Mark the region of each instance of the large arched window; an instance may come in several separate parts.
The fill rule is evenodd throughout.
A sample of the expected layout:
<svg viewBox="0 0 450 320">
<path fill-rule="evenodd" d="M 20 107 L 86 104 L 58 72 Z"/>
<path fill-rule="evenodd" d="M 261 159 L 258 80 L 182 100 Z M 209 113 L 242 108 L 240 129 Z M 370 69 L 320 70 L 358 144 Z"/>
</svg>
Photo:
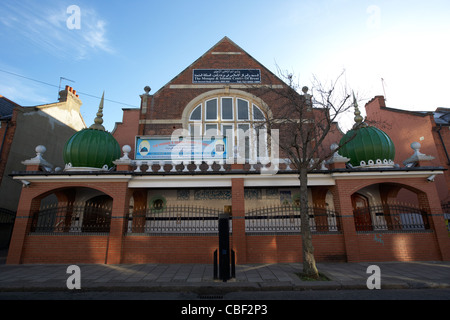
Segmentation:
<svg viewBox="0 0 450 320">
<path fill-rule="evenodd" d="M 265 123 L 266 116 L 264 112 L 256 102 L 246 97 L 231 96 L 219 96 L 207 98 L 197 104 L 192 110 L 189 115 L 188 121 L 189 125 L 189 134 L 192 136 L 227 136 L 229 150 L 227 151 L 246 159 L 255 161 L 262 157 L 267 157 L 267 137 Z"/>
</svg>

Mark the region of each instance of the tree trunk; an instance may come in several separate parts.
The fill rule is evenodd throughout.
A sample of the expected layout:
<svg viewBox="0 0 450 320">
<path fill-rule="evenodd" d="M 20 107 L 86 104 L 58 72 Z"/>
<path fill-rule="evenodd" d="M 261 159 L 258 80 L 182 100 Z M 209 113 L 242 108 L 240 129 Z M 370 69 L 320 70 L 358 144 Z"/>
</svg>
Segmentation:
<svg viewBox="0 0 450 320">
<path fill-rule="evenodd" d="M 311 232 L 309 220 L 308 203 L 308 192 L 307 185 L 308 181 L 307 172 L 308 172 L 307 168 L 301 167 L 299 176 L 300 184 L 300 207 L 301 225 L 301 229 L 303 252 L 303 274 L 309 277 L 317 279 L 319 275 L 316 265 L 314 255 L 314 248 L 312 242 Z"/>
</svg>

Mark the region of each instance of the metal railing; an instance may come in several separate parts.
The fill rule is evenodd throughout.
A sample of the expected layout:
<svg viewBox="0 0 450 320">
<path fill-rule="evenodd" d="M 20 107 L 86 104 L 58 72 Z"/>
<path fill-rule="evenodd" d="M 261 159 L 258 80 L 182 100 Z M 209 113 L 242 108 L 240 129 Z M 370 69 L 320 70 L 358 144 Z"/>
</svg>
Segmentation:
<svg viewBox="0 0 450 320">
<path fill-rule="evenodd" d="M 409 205 L 399 204 L 384 203 L 380 204 L 356 209 L 353 212 L 356 231 L 381 231 L 385 230 L 404 231 L 410 231 L 430 229 L 429 216 L 426 210 Z"/>
<path fill-rule="evenodd" d="M 442 208 L 444 216 L 445 224 L 446 222 L 447 229 L 449 232 L 449 236 L 450 234 L 450 202 L 448 202 L 443 204 L 442 203 Z"/>
<path fill-rule="evenodd" d="M 450 215 L 450 202 L 448 202 L 443 204 L 442 205 L 442 209 L 444 214 L 446 214 Z"/>
<path fill-rule="evenodd" d="M 127 228 L 126 232 L 129 234 L 157 234 L 161 235 L 166 234 L 218 234 L 218 227 L 219 215 L 223 213 L 223 210 L 211 208 L 185 205 L 176 205 L 174 206 L 164 206 L 160 208 L 148 208 L 136 209 L 127 215 Z M 230 233 L 231 231 L 231 222 L 230 224 Z"/>
<path fill-rule="evenodd" d="M 111 208 L 105 206 L 87 203 L 89 204 L 57 204 L 46 206 L 34 214 L 32 218 L 31 229 L 31 233 L 107 233 L 110 231 L 111 215 Z"/>
<path fill-rule="evenodd" d="M 261 208 L 250 210 L 245 214 L 245 227 L 247 233 L 301 233 L 301 219 L 299 207 L 291 204 L 287 205 L 283 205 Z M 313 232 L 322 233 L 335 233 L 341 231 L 340 215 L 335 211 L 322 207 L 317 207 L 309 206 L 308 210 L 310 230 Z"/>
<path fill-rule="evenodd" d="M 16 213 L 13 211 L 7 209 L 1 208 L 0 209 L 0 224 L 13 224 L 15 220 Z"/>
</svg>

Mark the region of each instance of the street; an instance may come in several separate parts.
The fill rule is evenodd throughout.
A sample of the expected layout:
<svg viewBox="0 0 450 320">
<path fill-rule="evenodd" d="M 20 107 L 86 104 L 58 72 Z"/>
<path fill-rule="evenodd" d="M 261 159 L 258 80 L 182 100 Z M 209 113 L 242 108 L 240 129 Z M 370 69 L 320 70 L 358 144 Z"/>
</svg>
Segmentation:
<svg viewBox="0 0 450 320">
<path fill-rule="evenodd" d="M 191 292 L 115 292 L 111 291 L 97 292 L 83 291 L 79 292 L 75 291 L 47 292 L 0 292 L 0 300 L 171 300 L 186 301 L 190 300 L 205 301 L 249 301 L 290 300 L 446 300 L 450 300 L 450 289 L 408 289 L 386 290 L 316 290 L 294 291 L 246 291 L 221 294 L 210 293 L 201 295 Z"/>
</svg>

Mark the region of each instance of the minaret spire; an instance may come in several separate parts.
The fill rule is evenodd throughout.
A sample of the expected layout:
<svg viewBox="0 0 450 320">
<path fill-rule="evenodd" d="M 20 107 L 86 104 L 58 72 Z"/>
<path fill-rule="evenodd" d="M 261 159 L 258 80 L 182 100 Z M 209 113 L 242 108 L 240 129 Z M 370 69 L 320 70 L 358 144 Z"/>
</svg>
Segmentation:
<svg viewBox="0 0 450 320">
<path fill-rule="evenodd" d="M 101 131 L 105 131 L 105 129 L 103 125 L 102 126 L 103 120 L 103 115 L 102 110 L 103 112 L 104 96 L 104 92 L 103 92 L 98 111 L 94 120 L 94 125 L 93 123 L 90 127 L 90 129 L 100 130 Z"/>
<path fill-rule="evenodd" d="M 353 103 L 355 110 L 354 115 L 355 113 L 354 122 L 355 120 L 354 128 L 357 128 L 361 126 L 365 126 L 366 125 L 363 121 L 364 119 L 361 115 L 361 113 L 358 106 L 354 92 L 353 93 Z"/>
</svg>

